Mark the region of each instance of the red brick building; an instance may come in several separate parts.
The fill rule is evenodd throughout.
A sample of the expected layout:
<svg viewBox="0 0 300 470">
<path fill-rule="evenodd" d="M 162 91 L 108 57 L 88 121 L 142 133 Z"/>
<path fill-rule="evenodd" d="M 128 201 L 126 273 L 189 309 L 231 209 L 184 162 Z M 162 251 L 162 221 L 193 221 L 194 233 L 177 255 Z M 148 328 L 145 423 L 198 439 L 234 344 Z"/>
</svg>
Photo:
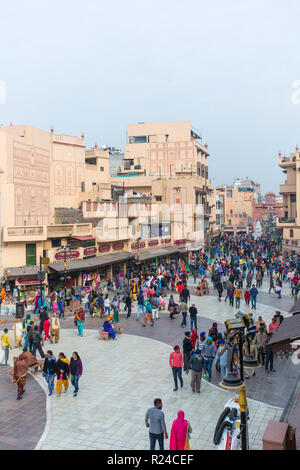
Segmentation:
<svg viewBox="0 0 300 470">
<path fill-rule="evenodd" d="M 265 193 L 264 202 L 260 203 L 253 202 L 253 231 L 255 228 L 257 220 L 263 221 L 267 221 L 270 215 L 281 217 L 284 215 L 283 210 L 283 203 L 276 202 L 276 197 L 275 193 L 269 192 Z"/>
</svg>

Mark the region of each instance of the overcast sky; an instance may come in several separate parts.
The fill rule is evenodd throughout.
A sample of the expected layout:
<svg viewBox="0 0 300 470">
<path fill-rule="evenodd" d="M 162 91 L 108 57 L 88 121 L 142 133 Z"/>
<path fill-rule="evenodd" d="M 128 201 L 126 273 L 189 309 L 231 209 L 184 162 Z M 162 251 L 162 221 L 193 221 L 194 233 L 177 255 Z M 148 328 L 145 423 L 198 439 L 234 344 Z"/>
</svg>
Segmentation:
<svg viewBox="0 0 300 470">
<path fill-rule="evenodd" d="M 127 123 L 189 120 L 202 134 L 204 143 L 208 143 L 210 152 L 209 173 L 214 184 L 231 184 L 234 177 L 250 177 L 261 183 L 263 192 L 270 190 L 278 192 L 280 183 L 284 183 L 284 176 L 278 166 L 278 151 L 288 154 L 300 143 L 300 62 L 299 58 L 300 30 L 300 0 L 211 0 L 69 0 L 0 0 L 0 80 L 6 84 L 6 104 L 0 104 L 0 123 L 31 124 L 49 131 L 52 124 L 56 132 L 79 135 L 84 131 L 88 146 L 104 144 L 124 148 Z M 299 80 L 299 93 L 292 88 L 293 82 Z"/>
</svg>

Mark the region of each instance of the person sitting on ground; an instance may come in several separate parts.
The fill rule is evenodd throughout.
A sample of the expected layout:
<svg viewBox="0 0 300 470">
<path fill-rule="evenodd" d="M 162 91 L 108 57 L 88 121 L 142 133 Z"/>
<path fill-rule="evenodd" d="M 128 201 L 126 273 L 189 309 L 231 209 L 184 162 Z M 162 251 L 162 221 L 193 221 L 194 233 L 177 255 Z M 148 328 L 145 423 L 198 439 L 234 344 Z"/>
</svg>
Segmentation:
<svg viewBox="0 0 300 470">
<path fill-rule="evenodd" d="M 110 318 L 107 317 L 107 318 L 103 325 L 103 330 L 109 334 L 109 337 L 112 337 L 114 341 L 116 337 L 115 331 L 112 325 L 112 316 L 109 316 Z"/>
</svg>

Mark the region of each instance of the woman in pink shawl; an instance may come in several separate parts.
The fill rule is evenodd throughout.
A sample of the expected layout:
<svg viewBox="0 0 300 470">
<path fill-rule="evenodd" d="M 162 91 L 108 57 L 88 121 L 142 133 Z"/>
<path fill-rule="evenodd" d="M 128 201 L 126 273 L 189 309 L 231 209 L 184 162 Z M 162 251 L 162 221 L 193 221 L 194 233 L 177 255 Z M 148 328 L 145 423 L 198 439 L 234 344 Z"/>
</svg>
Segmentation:
<svg viewBox="0 0 300 470">
<path fill-rule="evenodd" d="M 190 434 L 193 431 L 188 421 L 184 419 L 184 413 L 182 410 L 178 412 L 178 418 L 173 421 L 170 437 L 170 450 L 190 450 L 189 442 Z"/>
<path fill-rule="evenodd" d="M 146 284 L 144 284 L 142 288 L 144 298 L 145 302 L 147 300 L 148 290 Z"/>
</svg>

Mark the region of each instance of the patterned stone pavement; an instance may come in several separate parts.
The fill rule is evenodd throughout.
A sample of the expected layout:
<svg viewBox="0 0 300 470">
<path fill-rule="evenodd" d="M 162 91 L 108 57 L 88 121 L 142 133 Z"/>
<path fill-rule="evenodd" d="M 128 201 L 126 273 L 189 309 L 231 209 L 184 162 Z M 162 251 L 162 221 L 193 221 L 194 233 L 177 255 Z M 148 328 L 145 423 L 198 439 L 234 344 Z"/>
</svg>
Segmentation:
<svg viewBox="0 0 300 470">
<path fill-rule="evenodd" d="M 85 330 L 83 338 L 79 338 L 74 330 L 64 330 L 62 344 L 52 346 L 56 354 L 62 349 L 69 358 L 73 350 L 79 351 L 83 362 L 84 372 L 79 384 L 79 393 L 77 398 L 73 398 L 71 391 L 60 397 L 52 396 L 52 418 L 49 432 L 41 448 L 45 450 L 50 449 L 119 449 L 123 450 L 142 449 L 149 449 L 149 437 L 144 422 L 144 418 L 147 408 L 153 406 L 153 398 L 162 397 L 168 433 L 179 409 L 183 409 L 193 429 L 191 441 L 191 449 L 215 449 L 212 439 L 216 423 L 225 403 L 233 394 L 202 381 L 201 391 L 200 395 L 191 393 L 190 378 L 184 377 L 184 387 L 177 392 L 173 392 L 173 380 L 171 370 L 168 363 L 169 355 L 172 350 L 168 345 L 151 339 L 128 335 L 119 335 L 117 341 L 100 341 L 98 333 L 94 330 Z M 279 419 L 282 409 L 264 404 L 253 400 L 249 400 L 249 436 L 251 449 L 262 449 L 261 439 L 265 428 L 265 423 L 270 419 Z M 164 444 L 167 449 L 169 444 L 168 439 Z"/>
<path fill-rule="evenodd" d="M 11 383 L 10 367 L 0 366 L 0 450 L 34 450 L 44 430 L 46 422 L 46 396 L 34 378 L 28 373 L 24 396 L 22 400 L 16 401 L 17 393 L 17 385 Z"/>
<path fill-rule="evenodd" d="M 127 334 L 119 337 L 117 343 L 98 341 L 97 334 L 87 329 L 98 330 L 102 323 L 98 318 L 87 318 L 85 324 L 85 337 L 81 339 L 76 334 L 72 318 L 62 320 L 61 342 L 57 345 L 51 345 L 51 349 L 68 354 L 75 350 L 84 355 L 85 374 L 82 380 L 82 385 L 86 383 L 94 391 L 87 396 L 87 403 L 81 399 L 86 396 L 80 389 L 80 406 L 72 417 L 68 415 L 68 406 L 73 409 L 74 403 L 71 394 L 51 400 L 53 417 L 49 435 L 41 448 L 73 448 L 75 435 L 84 434 L 83 441 L 80 448 L 120 448 L 125 449 L 148 448 L 148 438 L 143 425 L 144 412 L 147 407 L 152 406 L 153 394 L 162 396 L 169 427 L 179 408 L 169 408 L 169 403 L 174 403 L 174 392 L 172 392 L 172 378 L 166 360 L 170 351 L 170 345 L 177 343 L 182 345 L 184 330 L 180 326 L 181 317 L 171 321 L 166 311 L 152 328 L 149 323 L 146 328 L 142 328 L 142 322 L 137 322 L 135 312 L 128 321 L 121 313 L 121 321 Z M 274 364 L 278 373 L 266 375 L 262 368 L 256 370 L 256 377 L 252 377 L 246 382 L 249 401 L 250 413 L 255 419 L 252 423 L 252 448 L 261 448 L 261 436 L 255 432 L 261 429 L 269 419 L 279 419 L 283 408 L 297 379 L 298 371 L 287 359 L 277 359 Z M 29 400 L 29 394 L 20 403 L 15 400 L 15 385 L 8 384 L 12 393 L 7 393 L 1 376 L 0 385 L 0 396 L 8 397 L 5 409 L 10 409 L 12 413 L 3 414 L 1 426 L 7 436 L 2 442 L 3 448 L 34 448 L 43 432 L 46 418 L 45 407 L 45 394 L 34 379 L 28 378 L 27 388 L 34 398 Z M 220 412 L 214 412 L 214 417 L 206 414 L 206 406 L 183 399 L 183 393 L 188 384 L 178 394 L 182 401 L 176 399 L 177 405 L 193 416 L 194 428 L 193 438 L 197 439 L 197 444 L 191 442 L 192 449 L 214 448 L 211 437 L 216 422 L 225 402 L 228 398 L 228 392 L 213 386 L 220 381 L 217 372 L 213 370 L 212 384 L 203 383 L 201 397 L 205 397 L 206 401 L 213 397 L 213 410 L 217 402 Z M 199 312 L 198 331 L 208 331 L 213 320 L 217 320 L 219 330 L 223 332 L 225 319 L 234 317 L 236 310 L 223 301 L 219 303 L 212 291 L 210 296 L 198 297 L 192 295 L 191 301 L 195 302 Z M 286 288 L 282 299 L 284 304 L 279 306 L 275 294 L 270 295 L 261 288 L 257 310 L 253 312 L 256 318 L 260 313 L 268 324 L 274 314 L 274 310 L 280 308 L 285 317 L 292 303 Z M 123 412 L 129 405 L 137 410 L 138 422 L 133 423 L 143 438 L 139 442 L 124 438 L 130 430 L 125 420 L 120 429 Z M 25 432 L 21 431 L 15 410 L 17 404 L 22 406 L 22 411 L 31 424 L 36 423 L 29 434 L 24 421 Z M 94 433 L 87 432 L 90 427 L 86 416 L 80 411 L 81 406 L 89 416 L 93 411 L 105 402 L 105 411 L 99 416 L 93 418 Z M 132 347 L 137 366 L 130 360 L 131 367 L 121 368 L 116 365 L 124 353 L 123 346 L 130 356 Z M 95 369 L 102 371 L 97 383 L 93 383 L 93 368 L 89 372 L 90 363 L 96 365 L 89 355 L 96 353 L 97 360 L 101 360 Z M 57 439 L 57 429 L 64 428 L 66 415 L 73 425 L 66 429 L 66 439 Z M 153 373 L 152 363 L 156 364 L 158 385 L 153 390 L 149 372 Z M 112 408 L 110 401 L 119 400 L 120 389 L 116 388 L 115 384 L 120 382 L 121 386 L 122 402 L 117 410 Z M 132 401 L 132 382 L 139 385 L 139 395 Z M 202 410 L 201 405 L 204 411 L 204 420 L 194 417 L 196 409 Z M 115 443 L 103 437 L 109 431 L 110 436 L 116 434 Z M 209 424 L 209 438 L 199 431 L 204 425 L 205 430 Z M 85 342 L 90 341 L 95 338 L 95 347 L 86 348 Z M 5 428 L 8 416 L 11 416 L 10 422 L 11 430 L 7 433 Z M 78 425 L 75 416 L 78 410 L 80 420 Z M 105 363 L 108 368 L 106 372 L 102 367 Z M 36 395 L 40 397 L 41 403 L 37 402 Z M 123 416 L 128 419 L 128 410 Z M 243 300 L 241 310 L 245 312 Z M 205 390 L 209 391 L 208 396 L 204 394 Z M 114 367 L 111 375 L 110 365 Z M 56 406 L 60 399 L 62 405 Z M 131 368 L 136 371 L 132 376 Z M 117 428 L 113 422 L 118 422 Z M 19 436 L 17 443 L 15 435 Z M 19 440 L 25 435 L 25 440 Z M 0 373 L 5 370 L 2 366 Z M 190 289 L 193 294 L 193 285 Z"/>
</svg>

